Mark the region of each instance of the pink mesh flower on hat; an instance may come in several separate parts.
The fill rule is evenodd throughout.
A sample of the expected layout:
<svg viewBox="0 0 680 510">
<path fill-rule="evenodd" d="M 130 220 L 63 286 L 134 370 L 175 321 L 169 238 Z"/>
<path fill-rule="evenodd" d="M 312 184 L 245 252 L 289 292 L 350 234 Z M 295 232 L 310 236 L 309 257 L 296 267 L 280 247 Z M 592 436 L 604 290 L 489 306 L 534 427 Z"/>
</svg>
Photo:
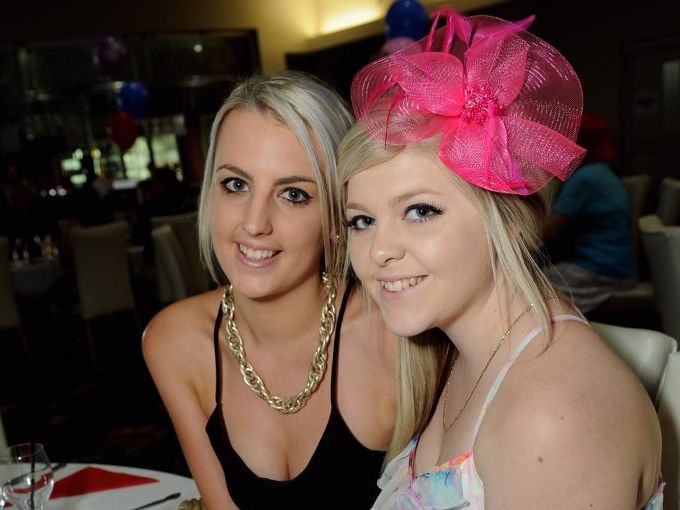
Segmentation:
<svg viewBox="0 0 680 510">
<path fill-rule="evenodd" d="M 440 135 L 439 156 L 444 164 L 470 183 L 492 191 L 525 195 L 536 192 L 555 176 L 564 181 L 578 165 L 585 153 L 575 142 L 583 106 L 581 85 L 573 69 L 563 56 L 550 45 L 526 31 L 534 17 L 515 23 L 487 16 L 464 17 L 450 9 L 436 11 L 431 31 L 425 39 L 367 65 L 355 76 L 352 86 L 352 102 L 357 119 L 371 135 L 389 144 L 409 144 Z M 441 29 L 435 29 L 441 15 L 447 21 Z"/>
</svg>

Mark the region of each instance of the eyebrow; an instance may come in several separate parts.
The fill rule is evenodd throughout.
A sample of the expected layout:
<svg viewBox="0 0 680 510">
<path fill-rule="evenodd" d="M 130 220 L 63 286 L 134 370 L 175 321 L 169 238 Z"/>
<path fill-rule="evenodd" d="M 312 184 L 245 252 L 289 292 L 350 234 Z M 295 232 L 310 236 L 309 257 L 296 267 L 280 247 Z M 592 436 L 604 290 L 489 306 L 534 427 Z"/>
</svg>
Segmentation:
<svg viewBox="0 0 680 510">
<path fill-rule="evenodd" d="M 407 192 L 390 199 L 389 204 L 392 207 L 396 207 L 416 196 L 423 194 L 438 194 L 436 191 L 428 188 L 420 188 L 415 190 Z M 366 209 L 360 204 L 352 202 L 346 204 L 346 209 Z"/>
<path fill-rule="evenodd" d="M 316 181 L 313 179 L 305 176 L 293 175 L 277 179 L 274 183 L 276 185 L 283 185 L 301 182 L 307 182 L 316 185 Z M 220 170 L 226 170 L 252 181 L 252 176 L 244 170 L 236 166 L 227 164 L 219 165 L 215 170 L 215 174 Z"/>
</svg>

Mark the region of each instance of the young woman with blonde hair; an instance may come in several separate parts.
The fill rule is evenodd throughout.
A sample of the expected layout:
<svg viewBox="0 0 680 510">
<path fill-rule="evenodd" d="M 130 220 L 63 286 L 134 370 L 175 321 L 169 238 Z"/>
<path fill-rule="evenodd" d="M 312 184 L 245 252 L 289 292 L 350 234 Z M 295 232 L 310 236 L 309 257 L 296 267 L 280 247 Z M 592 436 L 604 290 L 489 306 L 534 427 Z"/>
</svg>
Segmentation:
<svg viewBox="0 0 680 510">
<path fill-rule="evenodd" d="M 660 509 L 661 504 L 659 424 L 644 388 L 622 361 L 602 342 L 572 305 L 557 296 L 537 264 L 545 207 L 537 193 L 553 176 L 564 180 L 583 158 L 583 150 L 574 142 L 583 106 L 580 82 L 570 65 L 554 48 L 526 31 L 531 19 L 516 24 L 485 16 L 466 18 L 451 10 L 439 11 L 428 38 L 366 66 L 354 79 L 352 99 L 358 122 L 340 146 L 339 169 L 345 209 L 348 250 L 352 268 L 379 306 L 388 329 L 401 336 L 399 416 L 387 466 L 379 484 L 383 488 L 374 508 L 382 510 L 506 509 Z M 444 16 L 445 26 L 436 30 L 437 20 Z"/>
<path fill-rule="evenodd" d="M 339 96 L 317 80 L 298 73 L 287 72 L 265 77 L 252 77 L 238 84 L 215 116 L 200 200 L 198 234 L 202 258 L 220 286 L 213 291 L 172 304 L 153 319 L 145 333 L 143 346 L 146 362 L 172 419 L 192 474 L 208 510 L 277 508 L 368 508 L 377 494 L 376 483 L 394 424 L 396 339 L 386 330 L 378 313 L 369 316 L 363 294 L 338 277 L 341 258 L 336 238 L 342 232 L 337 198 L 336 149 L 352 120 Z"/>
</svg>

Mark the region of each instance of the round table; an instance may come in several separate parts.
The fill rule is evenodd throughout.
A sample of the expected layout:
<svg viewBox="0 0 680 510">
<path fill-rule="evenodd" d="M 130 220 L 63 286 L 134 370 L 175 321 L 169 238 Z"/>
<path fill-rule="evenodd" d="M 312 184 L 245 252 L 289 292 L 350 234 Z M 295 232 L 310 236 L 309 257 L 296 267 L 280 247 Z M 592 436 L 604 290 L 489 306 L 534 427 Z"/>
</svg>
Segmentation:
<svg viewBox="0 0 680 510">
<path fill-rule="evenodd" d="M 44 510 L 129 510 L 153 501 L 158 500 L 177 492 L 182 493 L 179 498 L 152 506 L 149 510 L 176 510 L 182 500 L 200 497 L 194 481 L 190 478 L 159 471 L 122 466 L 95 464 L 87 464 L 69 463 L 54 474 L 55 482 L 85 467 L 98 467 L 104 469 L 133 475 L 149 477 L 157 479 L 159 483 L 154 483 L 96 492 L 75 496 L 50 499 Z"/>
</svg>

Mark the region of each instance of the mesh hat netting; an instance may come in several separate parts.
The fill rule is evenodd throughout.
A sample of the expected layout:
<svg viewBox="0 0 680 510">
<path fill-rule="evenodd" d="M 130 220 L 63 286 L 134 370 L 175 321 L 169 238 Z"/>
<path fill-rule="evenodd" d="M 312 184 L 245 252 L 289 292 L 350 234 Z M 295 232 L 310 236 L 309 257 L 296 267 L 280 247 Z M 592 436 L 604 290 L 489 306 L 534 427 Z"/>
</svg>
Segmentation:
<svg viewBox="0 0 680 510">
<path fill-rule="evenodd" d="M 439 135 L 439 158 L 448 167 L 470 183 L 495 192 L 527 195 L 538 191 L 554 177 L 565 180 L 580 162 L 586 152 L 575 143 L 583 107 L 581 83 L 572 67 L 556 49 L 526 31 L 534 17 L 515 23 L 488 16 L 465 17 L 450 9 L 436 11 L 431 31 L 426 38 L 365 66 L 354 78 L 352 86 L 352 103 L 359 122 L 369 134 L 389 145 L 411 144 Z M 441 16 L 445 22 L 443 27 L 435 29 Z"/>
</svg>

